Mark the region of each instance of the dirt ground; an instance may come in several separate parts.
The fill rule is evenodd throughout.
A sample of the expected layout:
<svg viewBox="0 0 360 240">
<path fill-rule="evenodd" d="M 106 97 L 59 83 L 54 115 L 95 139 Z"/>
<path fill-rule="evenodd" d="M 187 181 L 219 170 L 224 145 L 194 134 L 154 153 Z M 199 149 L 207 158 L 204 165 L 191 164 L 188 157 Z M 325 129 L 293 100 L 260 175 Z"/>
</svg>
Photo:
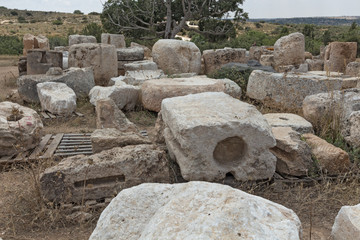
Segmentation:
<svg viewBox="0 0 360 240">
<path fill-rule="evenodd" d="M 3 240 L 14 239 L 46 239 L 50 240 L 83 239 L 88 239 L 96 224 L 100 211 L 93 213 L 93 217 L 86 221 L 76 221 L 68 218 L 68 213 L 59 207 L 55 207 L 43 202 L 39 194 L 38 179 L 41 172 L 44 168 L 43 164 L 19 166 L 0 172 L 0 236 Z M 225 179 L 223 183 L 262 197 L 283 205 L 295 211 L 302 223 L 304 239 L 321 240 L 329 239 L 334 220 L 341 206 L 358 204 L 360 199 L 360 183 L 359 179 L 350 175 L 330 180 L 325 179 L 307 183 L 283 183 L 271 180 L 266 182 L 248 183 L 237 182 L 230 178 Z M 44 120 L 45 133 L 71 132 L 75 133 L 82 132 L 92 132 L 96 126 L 94 107 L 85 99 L 78 102 L 78 111 L 84 114 L 83 118 L 78 117 L 69 119 Z M 8 96 L 16 87 L 17 67 L 13 66 L 16 58 L 10 57 L 4 60 L 0 57 L 0 101 L 12 100 L 22 103 L 16 95 Z M 156 118 L 156 114 L 140 109 L 126 114 L 129 119 L 138 125 L 140 129 L 146 129 L 151 134 Z M 173 178 L 181 183 L 181 177 L 176 165 Z M 40 112 L 40 105 L 32 105 L 26 105 Z"/>
</svg>

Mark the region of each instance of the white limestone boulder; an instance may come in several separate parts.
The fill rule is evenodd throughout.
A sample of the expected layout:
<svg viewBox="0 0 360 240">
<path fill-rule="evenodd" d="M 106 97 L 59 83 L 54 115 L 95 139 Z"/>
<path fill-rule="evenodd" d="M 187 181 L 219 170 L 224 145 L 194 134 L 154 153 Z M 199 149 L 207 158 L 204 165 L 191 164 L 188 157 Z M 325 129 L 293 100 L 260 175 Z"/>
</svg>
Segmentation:
<svg viewBox="0 0 360 240">
<path fill-rule="evenodd" d="M 109 44 L 113 45 L 117 48 L 124 48 L 126 47 L 125 36 L 121 34 L 116 34 L 102 33 L 101 36 L 101 43 L 105 44 Z"/>
<path fill-rule="evenodd" d="M 37 84 L 37 89 L 42 109 L 50 112 L 57 115 L 68 116 L 72 114 L 76 109 L 76 96 L 75 92 L 64 83 L 45 82 Z"/>
<path fill-rule="evenodd" d="M 331 42 L 326 48 L 324 59 L 324 70 L 329 71 L 336 72 L 340 72 L 344 73 L 348 64 L 348 63 L 353 62 L 356 60 L 357 50 L 357 42 Z"/>
<path fill-rule="evenodd" d="M 332 236 L 334 240 L 352 240 L 356 239 L 357 236 L 360 236 L 360 204 L 353 206 L 343 206 L 338 213 L 338 215 L 336 216 L 334 224 L 332 228 L 331 236 Z"/>
<path fill-rule="evenodd" d="M 36 147 L 39 143 L 42 136 L 43 124 L 37 112 L 29 108 L 20 105 L 15 103 L 5 101 L 0 103 L 0 157 L 5 156 L 10 156 L 30 149 Z"/>
<path fill-rule="evenodd" d="M 95 84 L 102 86 L 107 86 L 111 78 L 118 76 L 117 55 L 115 46 L 107 44 L 85 43 L 80 44 L 75 44 L 70 47 L 69 52 L 68 63 L 69 67 L 78 67 L 82 68 L 87 67 L 91 67 L 93 68 Z"/>
<path fill-rule="evenodd" d="M 187 181 L 198 180 L 212 181 L 224 179 L 226 175 L 230 173 L 238 180 L 253 180 L 270 178 L 275 173 L 276 157 L 268 150 L 276 145 L 270 126 L 262 115 L 254 106 L 240 101 L 222 92 L 209 92 L 170 98 L 162 100 L 161 113 L 165 128 L 164 133 L 165 141 L 171 157 L 177 160 L 180 167 L 182 175 Z"/>
<path fill-rule="evenodd" d="M 202 76 L 194 76 L 196 77 L 182 78 L 166 78 L 151 80 L 144 82 L 141 86 L 141 97 L 142 105 L 147 109 L 153 111 L 159 112 L 161 108 L 161 103 L 163 99 L 180 96 L 184 96 L 190 94 L 205 92 L 225 92 L 225 86 L 224 82 L 216 79 L 213 79 Z"/>
<path fill-rule="evenodd" d="M 159 68 L 167 74 L 189 73 L 193 72 L 199 74 L 201 70 L 201 53 L 198 47 L 193 43 L 179 40 L 167 39 L 161 39 L 155 43 L 152 49 L 152 54 L 154 62 L 156 62 Z"/>
<path fill-rule="evenodd" d="M 305 60 L 305 39 L 304 34 L 296 32 L 298 33 L 293 33 L 278 39 L 274 45 L 274 63 L 276 71 L 279 66 L 294 65 L 298 65 L 302 64 Z"/>
<path fill-rule="evenodd" d="M 289 240 L 298 240 L 302 238 L 301 222 L 295 213 L 290 209 L 262 198 L 248 194 L 240 190 L 219 184 L 203 182 L 191 182 L 180 184 L 160 184 L 152 183 L 144 184 L 122 191 L 117 196 L 102 213 L 95 229 L 90 237 L 90 240 L 108 240 L 112 239 L 125 240 L 166 239 L 266 239 Z"/>
<path fill-rule="evenodd" d="M 138 70 L 134 71 L 126 71 L 124 80 L 123 81 L 129 85 L 140 86 L 146 81 L 154 79 L 157 79 L 165 77 L 164 72 L 161 70 Z"/>
<path fill-rule="evenodd" d="M 271 127 L 289 127 L 293 129 L 295 131 L 300 133 L 301 134 L 308 133 L 312 133 L 314 132 L 312 124 L 302 117 L 298 115 L 294 114 L 286 113 L 267 113 L 269 114 L 264 114 L 264 116 L 268 122 Z"/>
<path fill-rule="evenodd" d="M 139 87 L 125 84 L 126 85 L 120 84 L 122 85 L 116 85 L 108 87 L 95 86 L 89 93 L 90 103 L 96 106 L 96 101 L 100 99 L 109 98 L 113 100 L 118 107 L 119 109 L 126 110 L 133 110 L 138 102 L 139 101 L 140 89 Z"/>
</svg>

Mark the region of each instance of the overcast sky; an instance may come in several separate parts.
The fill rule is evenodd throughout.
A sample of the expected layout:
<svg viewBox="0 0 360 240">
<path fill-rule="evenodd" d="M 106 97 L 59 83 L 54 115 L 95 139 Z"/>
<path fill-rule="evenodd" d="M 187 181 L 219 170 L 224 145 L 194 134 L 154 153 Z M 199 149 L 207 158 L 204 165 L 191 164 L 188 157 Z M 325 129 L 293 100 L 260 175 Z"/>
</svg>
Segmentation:
<svg viewBox="0 0 360 240">
<path fill-rule="evenodd" d="M 321 16 L 360 16 L 360 0 L 245 0 L 244 7 L 245 11 L 249 13 L 250 18 L 277 18 L 298 17 Z M 106 0 L 0 0 L 0 6 L 4 6 L 8 8 L 12 8 L 32 10 L 68 12 L 72 12 L 75 10 L 80 10 L 85 13 L 93 12 L 102 12 L 102 3 Z"/>
</svg>

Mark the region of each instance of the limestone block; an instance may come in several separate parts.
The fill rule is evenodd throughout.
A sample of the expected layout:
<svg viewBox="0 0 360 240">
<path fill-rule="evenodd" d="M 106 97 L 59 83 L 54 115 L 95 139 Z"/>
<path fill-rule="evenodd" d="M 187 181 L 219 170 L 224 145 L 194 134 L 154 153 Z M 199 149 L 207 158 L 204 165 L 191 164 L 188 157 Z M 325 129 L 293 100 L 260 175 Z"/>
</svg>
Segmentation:
<svg viewBox="0 0 360 240">
<path fill-rule="evenodd" d="M 136 47 L 140 47 L 144 49 L 144 58 L 147 59 L 151 59 L 152 55 L 151 49 L 150 49 L 147 47 L 143 45 L 137 44 L 139 43 L 131 42 L 130 45 L 131 48 Z"/>
<path fill-rule="evenodd" d="M 164 136 L 171 157 L 176 159 L 180 167 L 182 175 L 188 181 L 197 180 L 212 181 L 224 179 L 229 172 L 238 180 L 248 180 L 265 179 L 270 177 L 275 173 L 276 159 L 269 149 L 276 145 L 270 126 L 260 112 L 253 106 L 235 99 L 224 93 L 208 92 L 164 99 L 161 106 L 162 116 L 165 125 Z"/>
<path fill-rule="evenodd" d="M 124 48 L 126 47 L 125 36 L 121 34 L 116 34 L 102 33 L 101 36 L 101 43 L 105 44 L 109 44 L 113 45 L 117 48 Z"/>
<path fill-rule="evenodd" d="M 271 151 L 277 158 L 276 167 L 276 171 L 283 174 L 295 176 L 302 176 L 307 175 L 309 170 L 313 165 L 311 155 L 311 151 L 309 147 L 305 142 L 301 140 L 301 135 L 289 127 L 273 127 L 272 130 L 274 136 L 276 140 L 276 147 L 272 148 Z"/>
<path fill-rule="evenodd" d="M 346 72 L 345 70 L 346 75 L 348 75 L 356 77 L 360 77 L 360 62 L 350 62 L 346 67 Z"/>
<path fill-rule="evenodd" d="M 336 216 L 334 224 L 332 228 L 331 236 L 332 236 L 334 240 L 352 240 L 357 237 L 354 236 L 360 236 L 360 204 L 353 206 L 343 206 L 338 213 L 338 215 Z"/>
<path fill-rule="evenodd" d="M 135 71 L 126 71 L 124 81 L 125 83 L 136 86 L 140 86 L 146 81 L 154 79 L 159 79 L 165 77 L 164 72 L 161 70 L 139 70 Z"/>
<path fill-rule="evenodd" d="M 137 61 L 125 64 L 124 65 L 124 69 L 127 71 L 132 71 L 147 70 L 151 70 L 155 71 L 158 70 L 157 64 L 155 62 L 148 60 L 145 60 L 141 61 Z"/>
<path fill-rule="evenodd" d="M 308 65 L 308 70 L 311 71 L 323 71 L 324 69 L 324 60 L 320 59 L 306 59 L 305 61 Z"/>
<path fill-rule="evenodd" d="M 64 83 L 45 82 L 37 84 L 37 88 L 38 94 L 42 109 L 50 112 L 57 115 L 70 116 L 76 109 L 76 96 L 75 92 Z"/>
<path fill-rule="evenodd" d="M 205 72 L 206 74 L 210 74 L 217 70 L 221 68 L 221 66 L 231 62 L 244 63 L 248 62 L 247 61 L 246 56 L 246 49 L 238 48 L 226 48 L 222 49 L 210 50 L 206 50 L 203 52 L 203 56 L 205 67 Z"/>
<path fill-rule="evenodd" d="M 261 55 L 260 60 L 260 64 L 264 66 L 274 66 L 274 55 Z"/>
<path fill-rule="evenodd" d="M 45 199 L 56 202 L 68 202 L 81 203 L 82 199 L 87 200 L 99 200 L 115 196 L 119 192 L 123 189 L 128 188 L 146 182 L 156 182 L 165 183 L 169 181 L 169 169 L 165 152 L 159 149 L 154 145 L 135 145 L 133 146 L 119 147 L 89 156 L 80 155 L 64 159 L 57 165 L 46 169 L 40 177 L 40 182 L 42 193 Z"/>
<path fill-rule="evenodd" d="M 161 39 L 155 43 L 152 49 L 152 54 L 154 62 L 156 62 L 159 68 L 167 74 L 189 73 L 193 72 L 199 74 L 201 70 L 201 53 L 198 47 L 193 43 L 180 40 L 166 39 Z"/>
<path fill-rule="evenodd" d="M 352 146 L 356 148 L 360 148 L 360 111 L 355 111 L 351 113 L 348 119 L 345 130 L 346 132 L 342 134 L 345 136 L 345 140 Z"/>
<path fill-rule="evenodd" d="M 195 76 L 196 77 L 184 78 L 166 78 L 151 80 L 144 82 L 141 86 L 141 97 L 142 105 L 147 109 L 153 111 L 159 112 L 161 108 L 161 103 L 163 99 L 170 98 L 178 96 L 184 96 L 190 94 L 205 92 L 225 92 L 225 86 L 223 81 L 209 78 L 205 77 L 201 77 Z"/>
<path fill-rule="evenodd" d="M 340 72 L 344 73 L 348 64 L 348 63 L 353 62 L 356 60 L 357 50 L 357 43 L 355 42 L 331 42 L 327 47 L 325 53 L 325 62 L 324 69 L 327 71 Z"/>
<path fill-rule="evenodd" d="M 122 191 L 117 196 L 102 213 L 95 229 L 89 240 L 108 240 L 112 239 L 125 240 L 166 239 L 266 239 L 289 240 L 300 240 L 302 237 L 301 222 L 293 211 L 273 202 L 224 185 L 204 182 L 191 182 L 178 184 L 144 184 Z"/>
<path fill-rule="evenodd" d="M 95 37 L 94 36 L 78 35 L 70 35 L 69 38 L 69 46 L 76 45 L 74 44 L 91 43 L 97 43 L 97 41 Z"/>
<path fill-rule="evenodd" d="M 117 63 L 116 48 L 112 45 L 104 44 L 86 43 L 81 44 L 76 44 L 71 46 L 69 50 L 69 57 L 68 61 L 69 67 L 78 67 L 82 68 L 87 67 L 91 67 L 93 68 L 95 84 L 102 86 L 107 86 L 109 82 L 111 77 L 116 77 L 118 73 L 117 68 Z"/>
<path fill-rule="evenodd" d="M 116 49 L 117 55 L 117 60 L 120 61 L 140 61 L 144 59 L 144 52 L 143 48 L 139 47 L 134 47 L 132 48 L 118 48 Z"/>
<path fill-rule="evenodd" d="M 41 49 L 34 49 L 32 50 L 28 50 L 27 57 L 27 74 L 29 75 L 40 74 L 44 74 L 52 67 L 58 67 L 62 68 L 62 61 L 63 59 L 62 52 L 52 51 L 48 51 Z"/>
<path fill-rule="evenodd" d="M 302 117 L 298 115 L 294 114 L 286 113 L 271 113 L 267 114 L 264 114 L 264 116 L 268 122 L 271 127 L 289 127 L 293 129 L 295 131 L 300 133 L 301 134 L 308 133 L 312 133 L 314 132 L 312 124 Z"/>
<path fill-rule="evenodd" d="M 312 153 L 315 157 L 317 163 L 322 171 L 326 172 L 329 174 L 336 174 L 343 173 L 349 170 L 350 165 L 350 161 L 348 153 L 341 149 L 314 135 L 309 133 L 301 135 L 311 148 Z"/>
<path fill-rule="evenodd" d="M 0 156 L 10 156 L 28 150 L 37 146 L 41 140 L 42 134 L 43 125 L 39 115 L 35 111 L 30 108 L 25 107 L 15 103 L 5 101 L 0 103 Z"/>
</svg>

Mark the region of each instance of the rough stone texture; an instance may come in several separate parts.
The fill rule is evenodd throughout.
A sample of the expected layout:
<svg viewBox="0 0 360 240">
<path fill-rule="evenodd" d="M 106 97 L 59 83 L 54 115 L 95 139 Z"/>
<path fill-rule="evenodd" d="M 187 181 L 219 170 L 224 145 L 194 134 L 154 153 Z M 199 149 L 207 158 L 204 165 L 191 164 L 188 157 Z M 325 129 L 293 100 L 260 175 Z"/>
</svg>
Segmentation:
<svg viewBox="0 0 360 240">
<path fill-rule="evenodd" d="M 331 42 L 327 47 L 325 53 L 325 58 L 324 56 L 325 63 L 324 68 L 326 71 L 341 72 L 345 72 L 345 71 L 347 64 L 356 60 L 357 50 L 357 43 L 355 42 Z"/>
<path fill-rule="evenodd" d="M 18 66 L 19 76 L 26 75 L 27 73 L 27 57 L 25 56 L 21 56 L 19 59 Z"/>
<path fill-rule="evenodd" d="M 155 71 L 158 70 L 157 64 L 155 62 L 148 60 L 144 60 L 142 61 L 137 61 L 125 64 L 124 67 L 125 71 L 132 71 L 147 70 L 151 70 Z"/>
<path fill-rule="evenodd" d="M 116 34 L 102 33 L 101 36 L 101 43 L 105 44 L 109 44 L 113 45 L 117 48 L 124 48 L 126 47 L 125 36 L 121 34 Z"/>
<path fill-rule="evenodd" d="M 122 147 L 130 145 L 151 144 L 151 141 L 140 134 L 140 133 L 132 131 L 121 131 L 115 128 L 106 128 L 102 129 L 98 129 L 94 131 L 91 135 L 91 141 L 94 154 L 95 153 L 110 149 L 117 147 Z"/>
<path fill-rule="evenodd" d="M 97 127 L 98 129 L 109 128 L 115 128 L 122 131 L 129 131 L 138 132 L 136 125 L 129 121 L 126 117 L 124 113 L 118 108 L 113 100 L 109 98 L 103 98 L 105 99 L 100 99 L 96 101 L 96 121 Z"/>
<path fill-rule="evenodd" d="M 350 62 L 346 67 L 346 72 L 345 70 L 346 75 L 348 75 L 356 77 L 360 77 L 360 62 Z"/>
<path fill-rule="evenodd" d="M 29 102 L 38 103 L 39 101 L 36 84 L 43 82 L 61 82 L 66 84 L 73 89 L 77 97 L 88 96 L 89 92 L 95 85 L 94 79 L 93 72 L 91 68 L 71 68 L 64 71 L 62 75 L 51 76 L 49 75 L 26 75 L 22 76 L 17 79 L 18 90 L 19 94 L 24 101 Z"/>
<path fill-rule="evenodd" d="M 305 60 L 305 38 L 303 34 L 297 32 L 280 38 L 276 42 L 274 46 L 274 63 L 275 67 L 276 71 L 279 66 L 288 65 L 297 65 L 302 64 Z"/>
<path fill-rule="evenodd" d="M 23 38 L 23 44 L 24 46 L 23 51 L 23 55 L 27 55 L 28 50 L 37 49 L 50 50 L 49 44 L 49 40 L 44 36 L 42 35 L 34 36 L 30 34 L 25 34 Z"/>
<path fill-rule="evenodd" d="M 120 76 L 118 77 L 114 77 L 110 79 L 109 86 L 118 85 L 126 85 L 125 80 L 126 79 L 125 76 Z"/>
<path fill-rule="evenodd" d="M 37 88 L 38 94 L 42 109 L 50 112 L 57 115 L 68 116 L 72 114 L 76 109 L 76 96 L 75 92 L 64 83 L 46 82 L 37 84 Z"/>
<path fill-rule="evenodd" d="M 250 75 L 247 87 L 247 94 L 250 98 L 255 99 L 265 104 L 265 105 L 286 110 L 300 109 L 303 101 L 306 96 L 324 92 L 328 92 L 334 90 L 339 90 L 345 87 L 345 80 L 340 77 L 329 77 L 313 74 L 312 72 L 306 73 L 274 73 L 255 70 Z"/>
<path fill-rule="evenodd" d="M 240 63 L 246 63 L 247 62 L 246 53 L 246 49 L 238 48 L 223 48 L 225 49 L 207 50 L 203 51 L 203 56 L 205 67 L 205 72 L 206 74 L 210 74 L 219 69 L 224 65 L 231 62 Z"/>
<path fill-rule="evenodd" d="M 323 71 L 324 69 L 324 60 L 318 59 L 306 59 L 305 61 L 308 65 L 308 70 L 311 71 Z"/>
<path fill-rule="evenodd" d="M 225 87 L 224 92 L 235 98 L 240 99 L 242 95 L 242 90 L 240 86 L 232 80 L 228 79 L 224 78 L 226 79 L 216 79 L 223 82 Z"/>
<path fill-rule="evenodd" d="M 120 61 L 139 61 L 144 59 L 144 49 L 140 47 L 135 47 L 131 48 L 120 48 L 116 49 L 117 55 L 117 60 Z"/>
<path fill-rule="evenodd" d="M 142 84 L 141 89 L 141 100 L 144 107 L 149 110 L 159 112 L 161 108 L 161 103 L 163 99 L 168 98 L 204 92 L 225 92 L 225 85 L 223 81 L 218 80 L 205 77 L 199 77 L 195 77 L 185 78 L 165 78 L 147 81 Z"/>
<path fill-rule="evenodd" d="M 221 68 L 222 70 L 227 69 L 232 69 L 230 70 L 234 73 L 243 73 L 250 72 L 254 70 L 259 70 L 271 72 L 275 72 L 275 70 L 270 66 L 262 66 L 259 62 L 255 61 L 256 63 L 251 64 L 253 63 L 251 62 L 255 60 L 251 60 L 247 62 L 249 63 L 228 63 L 222 66 Z"/>
<path fill-rule="evenodd" d="M 350 161 L 348 153 L 341 149 L 314 135 L 309 133 L 301 135 L 309 145 L 314 156 L 320 169 L 325 172 L 329 174 L 337 174 L 345 172 L 349 170 L 350 165 Z"/>
<path fill-rule="evenodd" d="M 169 182 L 169 169 L 165 152 L 159 149 L 154 145 L 137 145 L 133 146 L 119 147 L 89 156 L 80 155 L 64 159 L 56 166 L 46 169 L 40 178 L 41 189 L 44 197 L 49 201 L 62 202 L 72 202 L 79 203 L 83 200 L 98 200 L 113 196 L 123 189 L 128 188 L 146 182 Z"/>
<path fill-rule="evenodd" d="M 155 43 L 152 49 L 152 54 L 154 62 L 156 62 L 159 68 L 167 74 L 190 73 L 194 72 L 199 74 L 201 70 L 201 53 L 198 47 L 193 43 L 180 40 L 166 39 L 161 39 Z"/>
<path fill-rule="evenodd" d="M 250 60 L 254 59 L 255 60 L 260 61 L 261 55 L 263 55 L 263 51 L 264 47 L 262 46 L 252 46 L 251 48 L 250 46 L 249 53 L 249 58 Z"/>
<path fill-rule="evenodd" d="M 78 67 L 82 68 L 87 67 L 92 67 L 94 72 L 94 76 L 95 84 L 102 86 L 107 86 L 111 77 L 116 77 L 118 73 L 117 68 L 117 62 L 116 49 L 113 45 L 103 44 L 86 43 L 82 44 L 76 44 L 71 46 L 69 50 L 69 67 Z"/>
<path fill-rule="evenodd" d="M 313 57 L 312 53 L 308 52 L 305 52 L 304 54 L 305 60 L 309 59 L 313 59 Z"/>
<path fill-rule="evenodd" d="M 271 127 L 289 127 L 293 129 L 295 131 L 301 133 L 299 134 L 308 133 L 314 133 L 312 124 L 302 117 L 298 115 L 294 114 L 286 113 L 268 113 L 270 114 L 265 114 L 264 116 L 268 122 Z"/>
<path fill-rule="evenodd" d="M 139 43 L 131 42 L 130 46 L 131 48 L 136 47 L 140 47 L 144 49 L 144 58 L 146 59 L 150 59 L 152 57 L 152 53 L 150 49 L 147 47 L 143 45 L 137 44 Z"/>
<path fill-rule="evenodd" d="M 138 86 L 142 85 L 144 82 L 149 80 L 162 78 L 165 77 L 164 72 L 161 70 L 139 70 L 137 71 L 127 71 L 125 74 L 124 82 L 131 85 Z"/>
<path fill-rule="evenodd" d="M 343 206 L 338 213 L 338 214 L 335 219 L 334 226 L 333 224 L 331 236 L 333 237 L 333 240 L 353 240 L 357 237 L 355 236 L 360 236 L 360 204 L 353 206 Z"/>
<path fill-rule="evenodd" d="M 116 85 L 108 87 L 104 87 L 96 86 L 89 92 L 90 103 L 96 106 L 96 101 L 103 98 L 111 98 L 115 103 L 118 107 L 119 109 L 123 109 L 128 111 L 134 109 L 139 100 L 140 90 L 140 88 L 136 86 L 129 85 L 125 84 L 127 85 Z"/>
<path fill-rule="evenodd" d="M 52 67 L 58 67 L 62 68 L 63 64 L 62 63 L 63 57 L 62 52 L 52 51 L 48 51 L 41 49 L 35 49 L 31 50 L 28 50 L 27 57 L 27 73 L 28 75 L 41 74 L 46 74 L 47 71 Z"/>
<path fill-rule="evenodd" d="M 6 102 L 0 102 L 0 156 L 10 156 L 24 151 L 33 148 L 38 145 L 41 139 L 43 126 L 42 122 L 37 112 L 29 108 L 20 105 L 15 103 L 4 101 Z"/>
<path fill-rule="evenodd" d="M 182 175 L 187 181 L 198 180 L 212 181 L 224 179 L 227 173 L 231 173 L 237 180 L 248 180 L 265 179 L 270 177 L 275 173 L 276 158 L 270 153 L 269 149 L 275 146 L 275 140 L 272 135 L 271 128 L 263 116 L 253 106 L 235 99 L 224 93 L 207 92 L 209 93 L 203 93 L 165 99 L 162 101 L 162 117 L 166 127 L 164 131 L 165 140 L 171 157 L 176 159 L 180 167 Z"/>
<path fill-rule="evenodd" d="M 75 45 L 75 44 L 92 43 L 97 43 L 97 41 L 95 37 L 94 36 L 78 35 L 70 35 L 69 38 L 69 46 Z"/>
<path fill-rule="evenodd" d="M 360 148 L 360 111 L 353 111 L 355 112 L 351 113 L 348 119 L 347 126 L 346 124 L 345 130 L 346 132 L 343 131 L 343 135 L 345 136 L 345 140 L 352 146 L 356 148 Z"/>
<path fill-rule="evenodd" d="M 58 67 L 51 67 L 46 73 L 46 75 L 51 76 L 55 76 L 62 75 L 62 70 L 63 72 L 62 68 Z"/>
<path fill-rule="evenodd" d="M 266 66 L 274 66 L 274 55 L 261 55 L 260 60 L 259 60 L 261 65 Z"/>
<path fill-rule="evenodd" d="M 274 136 L 276 140 L 276 147 L 272 148 L 271 151 L 277 158 L 276 167 L 276 171 L 280 173 L 295 176 L 303 176 L 308 174 L 308 170 L 313 166 L 311 155 L 311 151 L 309 147 L 305 142 L 301 140 L 301 135 L 289 127 L 273 127 L 272 130 Z"/>
<path fill-rule="evenodd" d="M 124 190 L 116 197 L 102 213 L 95 229 L 89 240 L 108 240 L 112 239 L 125 240 L 164 239 L 265 239 L 292 240 L 298 240 L 302 238 L 301 222 L 293 211 L 270 201 L 224 185 L 204 182 L 191 182 L 179 184 L 145 184 Z"/>
</svg>

